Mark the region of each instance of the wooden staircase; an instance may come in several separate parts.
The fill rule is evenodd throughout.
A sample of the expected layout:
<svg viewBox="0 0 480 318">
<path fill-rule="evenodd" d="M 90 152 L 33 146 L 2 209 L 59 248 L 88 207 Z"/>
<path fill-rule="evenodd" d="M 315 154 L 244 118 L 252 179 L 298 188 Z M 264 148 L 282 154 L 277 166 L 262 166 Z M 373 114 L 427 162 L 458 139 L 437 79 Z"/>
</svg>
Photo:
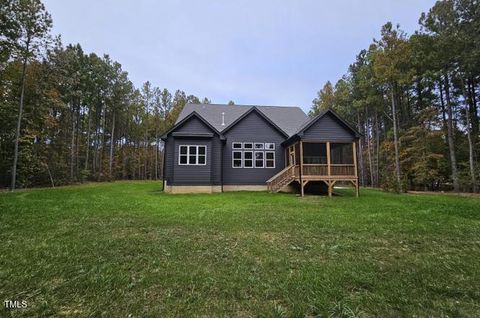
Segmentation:
<svg viewBox="0 0 480 318">
<path fill-rule="evenodd" d="M 281 190 L 281 188 L 282 188 L 290 183 L 295 180 L 295 165 L 290 165 L 266 181 L 268 191 L 273 192 L 277 192 Z"/>
</svg>

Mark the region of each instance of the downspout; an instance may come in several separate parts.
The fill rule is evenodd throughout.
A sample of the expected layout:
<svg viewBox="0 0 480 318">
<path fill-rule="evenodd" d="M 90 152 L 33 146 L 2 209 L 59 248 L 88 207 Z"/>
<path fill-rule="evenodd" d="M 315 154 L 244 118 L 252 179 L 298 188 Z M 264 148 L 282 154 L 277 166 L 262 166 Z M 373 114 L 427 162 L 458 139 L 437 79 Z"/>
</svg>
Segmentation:
<svg viewBox="0 0 480 318">
<path fill-rule="evenodd" d="M 163 160 L 162 177 L 162 184 L 163 192 L 165 192 L 165 180 L 166 162 L 166 141 L 164 141 L 164 147 Z"/>
<path fill-rule="evenodd" d="M 224 167 L 223 163 L 224 157 L 224 150 L 226 142 L 225 140 L 222 140 L 221 155 L 221 191 L 223 194 L 224 190 L 224 182 L 223 178 L 224 172 L 223 174 Z"/>
</svg>

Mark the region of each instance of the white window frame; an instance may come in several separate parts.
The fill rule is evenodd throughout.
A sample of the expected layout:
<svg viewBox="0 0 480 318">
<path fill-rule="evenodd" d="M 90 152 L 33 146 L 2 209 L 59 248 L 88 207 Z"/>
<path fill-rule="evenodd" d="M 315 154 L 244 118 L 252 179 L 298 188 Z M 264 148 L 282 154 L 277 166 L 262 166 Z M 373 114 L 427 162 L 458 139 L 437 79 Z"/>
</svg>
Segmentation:
<svg viewBox="0 0 480 318">
<path fill-rule="evenodd" d="M 263 150 L 265 149 L 264 145 L 265 147 L 264 143 L 256 142 L 254 144 L 254 150 Z M 260 145 L 261 147 L 262 148 L 257 148 L 257 145 Z"/>
<path fill-rule="evenodd" d="M 252 150 L 253 152 L 254 148 L 254 143 L 252 142 L 244 142 L 243 145 L 243 149 L 246 150 Z M 251 145 L 251 147 L 249 148 L 246 147 L 246 143 L 247 144 Z"/>
<path fill-rule="evenodd" d="M 271 169 L 275 168 L 275 151 L 265 151 L 264 159 L 265 163 L 265 165 L 264 163 L 265 168 Z M 273 159 L 267 159 L 267 154 L 269 153 L 273 154 Z M 273 166 L 271 167 L 267 166 L 267 162 L 269 161 L 273 161 Z"/>
<path fill-rule="evenodd" d="M 248 151 L 243 151 L 242 154 L 242 167 L 245 168 L 250 169 L 255 167 L 255 164 L 254 151 L 252 150 Z M 252 154 L 252 158 L 250 159 L 246 159 L 245 157 L 245 153 L 250 153 Z M 246 166 L 245 163 L 246 160 L 251 160 L 252 164 L 251 166 Z"/>
<path fill-rule="evenodd" d="M 263 151 L 254 151 L 254 168 L 259 168 L 257 169 L 265 168 L 265 152 Z M 256 155 L 257 153 L 261 153 L 262 155 L 262 165 L 261 167 L 257 167 L 256 162 L 257 162 Z"/>
<path fill-rule="evenodd" d="M 232 150 L 232 168 L 237 169 L 243 168 L 243 151 L 239 150 Z M 234 161 L 236 160 L 240 160 L 240 165 L 239 167 L 234 165 Z M 235 158 L 234 154 L 235 152 L 239 152 L 240 154 L 240 159 L 236 158 Z"/>
<path fill-rule="evenodd" d="M 178 165 L 185 166 L 205 166 L 207 163 L 207 149 L 208 149 L 207 145 L 179 145 L 178 158 Z M 206 161 L 202 164 L 198 163 L 200 155 L 199 154 L 199 148 L 202 148 L 201 147 L 205 148 L 205 152 L 204 156 Z M 187 163 L 181 163 L 181 158 L 182 156 L 181 151 L 181 147 L 187 147 L 187 155 L 186 153 L 187 159 Z M 190 156 L 194 156 L 190 154 L 190 149 L 192 148 L 196 148 L 195 159 L 196 163 L 191 165 L 190 160 Z"/>
<path fill-rule="evenodd" d="M 265 143 L 265 148 L 263 149 L 268 150 L 275 150 L 275 143 Z M 274 146 L 271 148 L 267 147 L 267 145 L 270 146 Z"/>
<path fill-rule="evenodd" d="M 243 143 L 241 142 L 232 142 L 232 150 L 239 150 L 243 149 Z M 241 147 L 237 148 L 235 147 L 235 145 L 239 145 Z"/>
</svg>

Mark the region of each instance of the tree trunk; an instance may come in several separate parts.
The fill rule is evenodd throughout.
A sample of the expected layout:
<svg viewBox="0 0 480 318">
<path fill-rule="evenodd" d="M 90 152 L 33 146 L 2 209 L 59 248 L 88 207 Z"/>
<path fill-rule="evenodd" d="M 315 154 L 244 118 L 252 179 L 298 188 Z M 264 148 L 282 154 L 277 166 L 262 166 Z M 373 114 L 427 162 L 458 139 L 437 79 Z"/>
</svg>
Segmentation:
<svg viewBox="0 0 480 318">
<path fill-rule="evenodd" d="M 75 177 L 78 181 L 79 171 L 79 156 L 81 141 L 82 132 L 84 131 L 83 122 L 81 119 L 82 115 L 81 106 L 81 102 L 82 101 L 78 100 L 76 116 L 76 137 L 75 146 L 76 144 L 75 150 L 76 148 L 75 155 Z"/>
<path fill-rule="evenodd" d="M 395 87 L 393 84 L 391 92 L 392 112 L 393 127 L 394 135 L 394 139 L 395 161 L 395 168 L 396 176 L 397 188 L 400 192 L 402 188 L 401 185 L 401 172 L 400 167 L 399 150 L 398 135 L 397 120 L 396 107 L 395 94 L 394 89 L 395 91 Z"/>
<path fill-rule="evenodd" d="M 475 90 L 475 83 L 474 79 L 470 79 L 468 85 L 469 87 L 468 92 L 470 96 L 471 105 L 470 109 L 471 115 L 471 120 L 473 139 L 474 144 L 475 144 L 479 131 L 479 125 L 478 110 L 476 97 Z"/>
<path fill-rule="evenodd" d="M 112 174 L 113 156 L 114 143 L 115 125 L 115 109 L 113 112 L 112 127 L 110 145 L 110 149 L 109 168 L 109 179 L 112 180 Z"/>
<path fill-rule="evenodd" d="M 27 39 L 26 52 L 23 60 L 21 82 L 21 90 L 19 107 L 14 145 L 14 155 L 12 168 L 11 191 L 14 191 L 16 186 L 16 175 L 18 158 L 19 138 L 20 138 L 21 122 L 23 113 L 24 103 L 25 81 L 27 61 L 28 61 L 29 47 L 30 39 Z"/>
<path fill-rule="evenodd" d="M 87 170 L 88 168 L 89 155 L 90 143 L 90 139 L 91 121 L 91 117 L 90 110 L 89 108 L 88 115 L 87 135 L 86 148 L 85 160 L 84 169 Z"/>
<path fill-rule="evenodd" d="M 99 152 L 99 178 L 101 179 L 103 176 L 103 157 L 105 146 L 105 138 L 106 118 L 106 107 L 104 104 L 102 108 L 101 119 L 101 132 L 102 130 L 101 139 L 101 148 Z"/>
<path fill-rule="evenodd" d="M 472 186 L 472 190 L 475 194 L 477 191 L 477 185 L 475 172 L 474 149 L 474 144 L 470 128 L 472 126 L 472 132 L 473 130 L 473 126 L 470 118 L 473 100 L 470 94 L 465 91 L 465 83 L 461 77 L 462 87 L 462 92 L 464 96 L 465 104 L 466 125 L 467 137 L 469 149 L 469 162 L 470 174 Z"/>
<path fill-rule="evenodd" d="M 454 141 L 453 132 L 453 114 L 451 102 L 450 97 L 450 92 L 448 75 L 446 73 L 444 76 L 445 96 L 448 116 L 447 121 L 447 135 L 449 150 L 450 159 L 452 174 L 453 187 L 455 192 L 459 192 L 459 184 L 457 166 Z"/>
<path fill-rule="evenodd" d="M 47 169 L 47 170 L 51 184 L 52 188 L 55 188 L 54 180 L 53 179 L 49 166 L 48 162 L 46 165 Z"/>
<path fill-rule="evenodd" d="M 439 87 L 440 93 L 439 98 L 440 96 L 441 107 L 442 115 L 443 131 L 446 138 L 448 134 L 447 131 L 448 131 L 447 126 L 447 121 L 445 104 L 443 96 L 443 90 L 442 83 L 440 80 Z M 448 139 L 447 137 L 446 139 Z"/>
<path fill-rule="evenodd" d="M 371 136 L 370 131 L 371 133 L 370 121 L 368 115 L 368 113 L 366 113 L 365 129 L 365 133 L 367 145 L 367 151 L 369 167 L 370 177 L 370 186 L 373 186 L 374 180 L 373 164 L 372 160 L 371 149 Z"/>
<path fill-rule="evenodd" d="M 379 112 L 375 111 L 375 127 L 376 147 L 376 177 L 375 181 L 376 187 L 380 187 L 380 176 L 379 172 L 380 160 L 380 133 L 379 126 L 378 113 Z"/>
<path fill-rule="evenodd" d="M 466 115 L 466 124 L 467 136 L 469 148 L 469 163 L 471 179 L 472 187 L 473 192 L 476 193 L 477 191 L 477 185 L 475 171 L 474 150 L 473 152 L 474 147 L 470 129 L 471 124 L 470 121 L 470 113 L 468 107 L 465 111 Z"/>
<path fill-rule="evenodd" d="M 71 103 L 72 110 L 71 111 L 72 128 L 71 135 L 70 155 L 70 182 L 74 181 L 74 166 L 75 146 L 75 107 L 73 103 Z"/>
<path fill-rule="evenodd" d="M 362 138 L 364 138 L 365 137 L 360 137 L 359 144 L 358 142 L 359 148 L 358 152 L 360 164 L 360 181 L 362 186 L 366 185 L 365 184 L 365 178 L 364 180 L 365 172 L 365 168 L 363 154 L 363 143 Z M 362 127 L 360 119 L 360 113 L 358 113 L 357 116 L 357 123 L 358 131 L 361 131 L 361 127 Z"/>
<path fill-rule="evenodd" d="M 155 136 L 156 140 L 155 151 L 155 180 L 158 180 L 158 161 L 159 143 L 158 132 L 158 128 L 156 128 Z"/>
</svg>

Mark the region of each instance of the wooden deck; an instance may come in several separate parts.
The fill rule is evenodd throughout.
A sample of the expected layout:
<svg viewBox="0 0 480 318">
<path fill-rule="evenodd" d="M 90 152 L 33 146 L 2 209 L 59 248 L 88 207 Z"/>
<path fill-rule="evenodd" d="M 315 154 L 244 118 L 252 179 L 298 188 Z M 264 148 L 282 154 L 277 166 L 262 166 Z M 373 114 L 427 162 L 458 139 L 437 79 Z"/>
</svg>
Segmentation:
<svg viewBox="0 0 480 318">
<path fill-rule="evenodd" d="M 327 164 L 307 164 L 303 163 L 303 142 L 301 141 L 288 148 L 287 152 L 287 158 L 288 166 L 267 181 L 267 186 L 269 191 L 276 192 L 293 181 L 297 181 L 300 185 L 301 192 L 301 196 L 304 196 L 304 189 L 307 184 L 312 181 L 323 181 L 328 187 L 328 193 L 331 197 L 335 183 L 341 181 L 350 182 L 354 185 L 357 197 L 359 194 L 359 189 L 357 169 L 356 143 L 352 143 L 353 155 L 353 164 L 335 164 L 331 163 L 330 142 L 326 142 L 327 158 Z"/>
</svg>

